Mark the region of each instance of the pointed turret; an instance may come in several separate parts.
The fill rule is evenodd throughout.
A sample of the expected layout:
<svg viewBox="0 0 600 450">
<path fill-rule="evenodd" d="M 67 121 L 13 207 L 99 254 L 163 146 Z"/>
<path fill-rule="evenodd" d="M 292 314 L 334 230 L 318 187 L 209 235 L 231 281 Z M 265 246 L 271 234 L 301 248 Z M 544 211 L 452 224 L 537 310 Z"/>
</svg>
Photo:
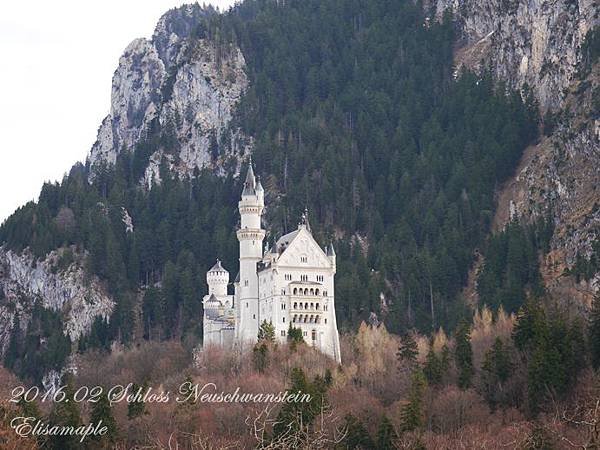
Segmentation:
<svg viewBox="0 0 600 450">
<path fill-rule="evenodd" d="M 256 195 L 256 180 L 253 169 L 252 160 L 250 156 L 248 169 L 246 177 L 244 184 L 244 188 L 242 194 L 243 196 L 248 195 Z M 262 185 L 261 188 L 262 190 Z"/>
</svg>

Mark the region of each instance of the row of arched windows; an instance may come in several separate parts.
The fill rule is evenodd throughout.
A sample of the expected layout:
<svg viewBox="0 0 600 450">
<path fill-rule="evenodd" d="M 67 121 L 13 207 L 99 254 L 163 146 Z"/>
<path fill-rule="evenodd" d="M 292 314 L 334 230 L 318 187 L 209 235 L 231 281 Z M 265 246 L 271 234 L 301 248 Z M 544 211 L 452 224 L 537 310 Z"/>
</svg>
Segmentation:
<svg viewBox="0 0 600 450">
<path fill-rule="evenodd" d="M 299 302 L 301 303 L 295 302 L 294 301 L 293 308 L 296 309 L 313 309 L 320 310 L 320 304 L 311 302 L 312 303 L 304 302 L 306 303 Z"/>
<path fill-rule="evenodd" d="M 293 318 L 293 323 L 314 323 L 318 324 L 322 322 L 320 316 L 316 315 L 305 315 L 299 314 L 301 315 L 294 315 Z"/>
<path fill-rule="evenodd" d="M 317 287 L 317 289 L 311 288 L 303 288 L 305 289 L 299 288 L 294 288 L 293 291 L 293 295 L 312 295 L 310 296 L 320 295 L 320 291 Z"/>
</svg>

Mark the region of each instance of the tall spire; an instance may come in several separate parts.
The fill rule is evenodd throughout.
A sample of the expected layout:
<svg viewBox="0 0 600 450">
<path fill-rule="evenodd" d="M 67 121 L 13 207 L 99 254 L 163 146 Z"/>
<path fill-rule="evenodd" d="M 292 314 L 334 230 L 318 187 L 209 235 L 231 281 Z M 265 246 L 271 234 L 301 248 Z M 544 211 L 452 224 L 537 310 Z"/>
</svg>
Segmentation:
<svg viewBox="0 0 600 450">
<path fill-rule="evenodd" d="M 254 174 L 252 162 L 252 157 L 250 156 L 247 174 L 244 184 L 243 195 L 251 195 L 255 193 L 256 184 L 256 180 Z"/>
</svg>

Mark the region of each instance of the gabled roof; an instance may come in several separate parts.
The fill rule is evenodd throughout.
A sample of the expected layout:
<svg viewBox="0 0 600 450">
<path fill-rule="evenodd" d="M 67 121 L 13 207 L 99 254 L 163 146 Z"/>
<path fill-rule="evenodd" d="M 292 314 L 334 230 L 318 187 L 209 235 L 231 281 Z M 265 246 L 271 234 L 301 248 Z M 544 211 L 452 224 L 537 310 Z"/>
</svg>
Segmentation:
<svg viewBox="0 0 600 450">
<path fill-rule="evenodd" d="M 229 272 L 225 269 L 224 269 L 219 259 L 218 258 L 215 264 L 209 271 L 210 272 L 214 272 L 218 271 L 225 272 Z"/>
<path fill-rule="evenodd" d="M 288 247 L 298 234 L 300 230 L 296 230 L 294 231 L 284 235 L 278 239 L 275 245 L 276 248 L 278 252 L 282 252 L 284 249 Z"/>
</svg>

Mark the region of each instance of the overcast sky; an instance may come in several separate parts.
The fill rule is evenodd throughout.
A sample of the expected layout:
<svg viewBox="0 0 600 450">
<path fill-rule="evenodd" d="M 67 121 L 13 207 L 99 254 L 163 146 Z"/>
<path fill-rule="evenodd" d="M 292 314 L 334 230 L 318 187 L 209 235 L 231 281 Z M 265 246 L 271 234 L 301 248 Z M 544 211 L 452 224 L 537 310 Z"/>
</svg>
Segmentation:
<svg viewBox="0 0 600 450">
<path fill-rule="evenodd" d="M 84 160 L 95 139 L 98 126 L 110 108 L 111 79 L 121 53 L 132 40 L 138 37 L 150 37 L 160 16 L 170 8 L 191 2 L 172 0 L 106 0 L 94 1 L 68 0 L 14 0 L 0 2 L 0 223 L 18 207 L 37 197 L 43 182 L 47 180 L 60 180 L 75 162 Z M 199 3 L 210 3 L 223 9 L 233 4 L 234 0 L 212 0 Z"/>
</svg>

